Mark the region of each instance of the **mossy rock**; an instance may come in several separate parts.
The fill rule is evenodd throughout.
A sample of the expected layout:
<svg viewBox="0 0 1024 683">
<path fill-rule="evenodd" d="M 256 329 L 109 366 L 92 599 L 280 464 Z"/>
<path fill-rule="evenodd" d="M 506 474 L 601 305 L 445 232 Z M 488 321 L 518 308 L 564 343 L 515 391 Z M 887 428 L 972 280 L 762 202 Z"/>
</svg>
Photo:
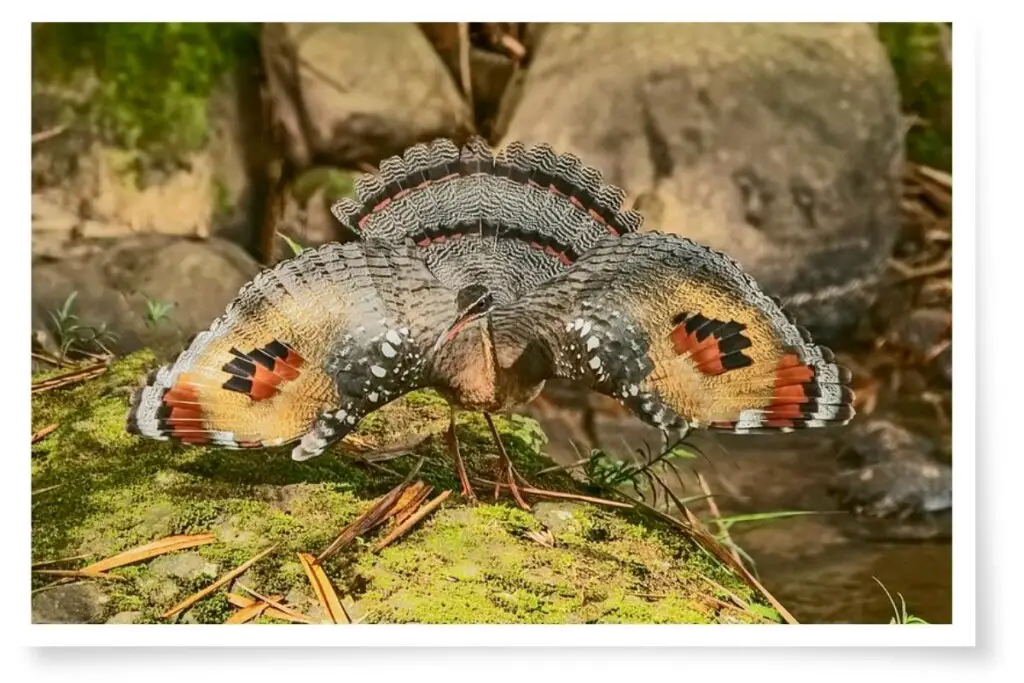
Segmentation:
<svg viewBox="0 0 1024 683">
<path fill-rule="evenodd" d="M 886 47 L 898 79 L 904 112 L 917 118 L 907 135 L 907 153 L 912 161 L 951 171 L 952 163 L 952 71 L 947 52 L 952 39 L 952 24 L 930 22 L 926 23 L 881 23 L 878 28 L 879 38 Z"/>
<path fill-rule="evenodd" d="M 33 25 L 33 84 L 89 85 L 91 95 L 78 112 L 98 128 L 105 141 L 123 147 L 178 155 L 201 148 L 209 135 L 208 98 L 225 74 L 245 60 L 258 59 L 258 24 L 234 23 L 47 23 Z"/>
<path fill-rule="evenodd" d="M 218 541 L 189 550 L 225 573 L 275 542 L 279 548 L 240 577 L 244 585 L 266 594 L 311 595 L 297 552 L 319 553 L 350 522 L 402 479 L 423 456 L 419 477 L 439 491 L 455 489 L 443 506 L 393 545 L 374 553 L 372 541 L 388 530 L 374 532 L 325 562 L 325 568 L 352 613 L 364 623 L 553 623 L 604 622 L 685 623 L 778 621 L 778 615 L 747 587 L 686 538 L 662 524 L 630 512 L 578 503 L 536 503 L 531 514 L 519 509 L 507 498 L 494 502 L 488 493 L 476 507 L 463 502 L 441 433 L 447 424 L 447 405 L 433 392 L 416 392 L 365 418 L 355 437 L 378 448 L 395 443 L 411 443 L 412 453 L 373 467 L 358 459 L 344 443 L 324 456 L 302 463 L 291 461 L 288 448 L 248 451 L 190 447 L 139 439 L 124 430 L 130 392 L 158 361 L 147 351 L 118 360 L 105 375 L 78 385 L 33 396 L 33 431 L 54 423 L 60 427 L 33 447 L 33 490 L 47 489 L 33 496 L 32 558 L 37 561 L 90 553 L 93 561 L 172 533 L 213 532 Z M 205 573 L 168 576 L 140 563 L 111 571 L 127 580 L 96 583 L 105 595 L 103 620 L 130 611 L 137 623 L 160 623 L 162 611 L 211 582 Z M 548 462 L 541 452 L 546 439 L 534 421 L 516 416 L 495 420 L 517 468 L 531 480 Z M 461 416 L 458 436 L 471 476 L 493 480 L 497 458 L 485 424 L 478 415 Z M 181 621 L 220 623 L 232 612 L 221 590 L 192 608 Z M 723 607 L 726 594 L 709 600 L 709 582 L 710 578 L 750 604 L 751 610 Z M 547 488 L 575 491 L 581 486 L 565 474 L 539 478 Z M 554 544 L 534 540 L 544 528 L 554 537 Z M 49 579 L 36 575 L 32 587 L 42 587 Z"/>
</svg>

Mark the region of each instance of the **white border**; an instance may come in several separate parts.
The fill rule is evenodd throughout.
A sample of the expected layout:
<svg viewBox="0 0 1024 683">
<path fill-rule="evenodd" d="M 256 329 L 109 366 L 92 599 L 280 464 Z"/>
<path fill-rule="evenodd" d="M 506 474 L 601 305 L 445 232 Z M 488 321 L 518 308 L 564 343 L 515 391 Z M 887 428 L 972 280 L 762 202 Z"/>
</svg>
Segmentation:
<svg viewBox="0 0 1024 683">
<path fill-rule="evenodd" d="M 491 19 L 537 17 L 540 7 L 548 20 L 646 21 L 650 20 L 703 21 L 809 20 L 860 21 L 885 16 L 890 21 L 921 20 L 924 15 L 955 19 L 955 116 L 954 155 L 956 176 L 954 290 L 954 358 L 956 378 L 954 445 L 958 455 L 954 473 L 954 624 L 896 628 L 887 625 L 767 627 L 733 626 L 356 626 L 337 629 L 322 627 L 289 628 L 268 626 L 243 630 L 201 626 L 74 626 L 28 625 L 27 573 L 17 561 L 2 563 L 16 610 L 18 640 L 36 646 L 99 645 L 169 645 L 261 647 L 285 645 L 546 646 L 806 645 L 909 646 L 973 645 L 975 640 L 975 469 L 974 380 L 975 222 L 975 37 L 972 24 L 960 20 L 962 4 L 947 2 L 857 2 L 853 12 L 815 2 L 763 3 L 748 1 L 727 3 L 688 3 L 671 11 L 664 5 L 631 1 L 627 6 L 602 10 L 597 2 L 588 7 L 527 1 L 482 7 L 480 3 L 462 2 L 424 13 L 425 3 L 405 6 L 395 1 L 374 14 L 372 4 L 346 3 L 323 6 L 256 0 L 246 3 L 246 15 L 261 20 L 392 20 L 399 15 L 420 20 Z M 161 4 L 133 3 L 126 13 L 116 3 L 51 1 L 41 6 L 10 8 L 34 10 L 35 20 L 98 20 L 102 18 L 141 20 L 241 20 L 224 4 L 183 0 L 173 3 L 174 16 L 161 15 Z M 12 255 L 1 275 L 27 324 L 28 303 L 22 296 L 28 278 L 28 181 L 23 162 L 5 164 L 3 190 L 11 218 L 7 246 Z M 3 505 L 13 508 L 5 518 L 20 520 L 13 528 L 22 540 L 9 558 L 28 557 L 28 456 L 23 451 L 6 480 L 12 483 Z M 10 93 L 28 93 L 28 27 L 23 23 L 4 23 L 5 60 L 23 68 L 7 84 Z M 13 141 L 5 148 L 27 151 L 27 107 L 21 102 L 3 115 L 17 120 L 0 128 Z M 27 430 L 29 405 L 19 394 L 4 416 L 14 436 Z M 6 358 L 27 359 L 27 334 L 2 336 Z"/>
</svg>

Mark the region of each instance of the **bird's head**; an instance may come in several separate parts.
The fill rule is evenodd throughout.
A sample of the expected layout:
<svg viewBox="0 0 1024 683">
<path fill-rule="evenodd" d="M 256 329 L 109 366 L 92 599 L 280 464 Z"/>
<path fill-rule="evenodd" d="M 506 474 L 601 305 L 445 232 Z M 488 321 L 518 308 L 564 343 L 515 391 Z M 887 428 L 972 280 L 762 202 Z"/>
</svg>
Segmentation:
<svg viewBox="0 0 1024 683">
<path fill-rule="evenodd" d="M 437 348 L 451 343 L 464 332 L 478 328 L 486 334 L 487 314 L 495 305 L 495 301 L 491 292 L 481 285 L 470 285 L 459 291 L 457 301 L 458 313 L 455 320 L 445 333 L 440 336 L 436 344 Z"/>
<path fill-rule="evenodd" d="M 493 295 L 482 286 L 473 285 L 460 291 L 458 297 L 458 314 L 446 331 L 439 336 L 435 344 L 436 365 L 458 403 L 465 405 L 486 405 L 494 402 L 496 395 L 496 368 L 493 343 L 491 339 L 488 315 L 495 305 Z"/>
</svg>

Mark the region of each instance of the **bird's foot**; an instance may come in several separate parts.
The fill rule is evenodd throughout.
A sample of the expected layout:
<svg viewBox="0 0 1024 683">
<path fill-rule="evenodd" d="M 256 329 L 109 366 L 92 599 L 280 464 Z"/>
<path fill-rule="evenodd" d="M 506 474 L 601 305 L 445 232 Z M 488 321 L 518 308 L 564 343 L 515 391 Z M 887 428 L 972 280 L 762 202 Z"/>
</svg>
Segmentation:
<svg viewBox="0 0 1024 683">
<path fill-rule="evenodd" d="M 461 495 L 472 504 L 476 504 L 478 499 L 470 483 L 460 451 L 457 438 L 455 432 L 455 421 L 454 410 L 451 413 L 450 423 L 445 435 L 449 450 L 454 458 L 461 487 Z"/>
<path fill-rule="evenodd" d="M 524 500 L 516 482 L 517 479 L 525 485 L 530 485 L 516 470 L 503 445 L 502 441 L 489 414 L 485 412 L 484 416 L 490 430 L 498 448 L 501 461 L 500 465 L 501 469 L 495 489 L 495 500 L 499 496 L 502 485 L 507 485 L 518 506 L 527 511 L 531 511 L 531 507 Z"/>
</svg>

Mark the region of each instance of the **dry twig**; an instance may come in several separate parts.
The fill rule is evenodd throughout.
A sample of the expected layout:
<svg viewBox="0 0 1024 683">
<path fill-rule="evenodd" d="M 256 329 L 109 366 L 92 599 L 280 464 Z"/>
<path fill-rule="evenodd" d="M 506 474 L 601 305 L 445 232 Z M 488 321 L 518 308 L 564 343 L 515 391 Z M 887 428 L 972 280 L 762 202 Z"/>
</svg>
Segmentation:
<svg viewBox="0 0 1024 683">
<path fill-rule="evenodd" d="M 591 503 L 608 507 L 625 508 L 631 508 L 632 506 L 626 503 L 595 497 L 578 494 L 519 486 L 519 489 L 522 493 L 544 498 L 568 500 Z M 484 479 L 475 479 L 476 482 L 486 485 L 493 486 L 499 486 L 502 488 L 509 488 L 506 484 Z"/>
<path fill-rule="evenodd" d="M 69 128 L 69 124 L 65 123 L 53 127 L 49 129 L 32 134 L 31 141 L 32 145 L 40 143 L 53 138 L 59 135 Z"/>
<path fill-rule="evenodd" d="M 433 511 L 450 495 L 451 491 L 447 489 L 427 504 L 423 506 L 374 546 L 374 552 L 378 552 L 395 541 L 403 535 L 417 523 L 428 515 Z"/>
<path fill-rule="evenodd" d="M 43 428 L 39 431 L 33 434 L 31 438 L 31 444 L 35 444 L 43 440 L 47 436 L 57 429 L 59 425 L 55 424 L 51 424 Z"/>
<path fill-rule="evenodd" d="M 231 615 L 224 623 L 227 624 L 243 624 L 256 619 L 263 614 L 264 611 L 271 606 L 267 603 L 260 601 L 243 608 Z"/>
<path fill-rule="evenodd" d="M 33 383 L 31 393 L 35 394 L 69 385 L 97 377 L 105 373 L 108 368 L 108 361 L 102 361 L 86 367 L 45 380 Z"/>
<path fill-rule="evenodd" d="M 47 569 L 32 569 L 33 573 L 66 578 L 101 578 L 107 580 L 127 581 L 125 577 L 102 572 L 87 572 L 83 570 Z"/>
<path fill-rule="evenodd" d="M 32 569 L 40 568 L 62 563 L 85 559 L 92 555 L 87 554 L 80 555 L 37 562 L 32 564 Z"/>
<path fill-rule="evenodd" d="M 713 494 L 705 478 L 701 472 L 695 472 L 699 486 L 706 497 L 706 501 L 711 515 L 719 529 L 722 537 L 728 541 L 727 547 L 735 560 L 738 564 L 743 564 L 741 557 L 731 542 L 727 527 L 721 520 L 721 515 Z"/>
</svg>

